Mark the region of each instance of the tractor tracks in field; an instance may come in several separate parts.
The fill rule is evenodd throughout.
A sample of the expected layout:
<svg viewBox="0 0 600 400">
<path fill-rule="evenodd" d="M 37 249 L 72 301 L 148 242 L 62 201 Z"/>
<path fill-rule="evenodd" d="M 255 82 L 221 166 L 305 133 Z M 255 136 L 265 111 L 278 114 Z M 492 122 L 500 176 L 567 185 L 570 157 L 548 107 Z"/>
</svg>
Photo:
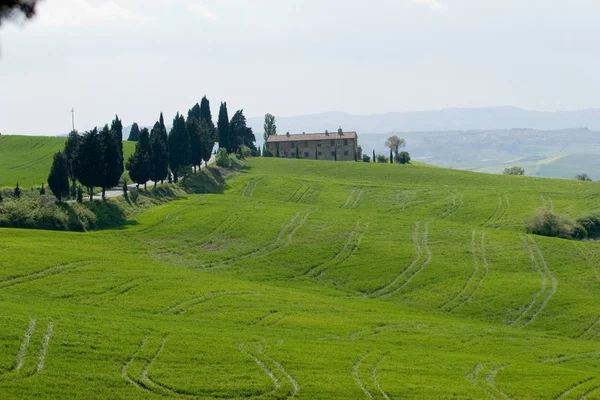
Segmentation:
<svg viewBox="0 0 600 400">
<path fill-rule="evenodd" d="M 452 191 L 448 190 L 451 196 L 451 200 L 449 206 L 444 210 L 440 219 L 444 220 L 456 214 L 461 209 L 464 204 L 464 196 L 458 191 Z"/>
<path fill-rule="evenodd" d="M 323 263 L 311 266 L 308 270 L 304 272 L 301 276 L 318 277 L 330 269 L 338 266 L 342 264 L 355 254 L 359 247 L 362 240 L 369 229 L 370 223 L 370 219 L 363 223 L 363 219 L 358 219 L 352 231 L 349 233 L 346 241 L 342 248 L 329 260 Z"/>
<path fill-rule="evenodd" d="M 84 261 L 76 261 L 78 262 L 58 264 L 37 271 L 22 275 L 8 278 L 0 281 L 0 290 L 21 284 L 33 282 L 42 279 L 59 276 L 65 274 L 77 271 L 93 264 L 94 263 L 104 263 L 106 262 Z"/>
<path fill-rule="evenodd" d="M 306 211 L 302 217 L 300 217 L 301 213 L 295 214 L 278 232 L 274 240 L 264 246 L 234 257 L 227 258 L 222 260 L 204 264 L 194 268 L 197 270 L 208 270 L 225 267 L 237 261 L 249 258 L 263 256 L 271 254 L 290 244 L 291 241 L 294 235 L 306 222 L 310 215 L 310 211 Z"/>
<path fill-rule="evenodd" d="M 253 294 L 253 292 L 245 291 L 238 292 L 226 291 L 217 291 L 203 294 L 193 297 L 184 299 L 170 306 L 161 312 L 162 314 L 169 315 L 179 315 L 184 314 L 192 310 L 200 305 L 217 299 L 221 297 L 230 296 L 236 296 Z"/>
<path fill-rule="evenodd" d="M 313 184 L 311 183 L 303 183 L 294 193 L 288 200 L 288 202 L 296 203 L 300 203 L 308 194 L 313 192 Z"/>
<path fill-rule="evenodd" d="M 259 182 L 263 180 L 262 176 L 261 178 L 252 178 L 248 180 L 246 184 L 243 188 L 241 194 L 242 197 L 253 197 L 254 193 L 255 190 Z"/>
<path fill-rule="evenodd" d="M 591 393 L 599 388 L 600 386 L 594 386 L 591 388 L 586 388 L 590 382 L 594 381 L 597 379 L 592 377 L 593 378 L 588 378 L 573 385 L 569 387 L 562 392 L 553 398 L 557 400 L 568 398 L 566 397 L 575 397 L 571 395 L 576 395 L 578 399 L 584 399 Z M 578 396 L 577 393 L 581 391 L 581 389 L 585 391 Z"/>
<path fill-rule="evenodd" d="M 364 192 L 364 188 L 353 187 L 350 191 L 345 201 L 340 207 L 340 208 L 345 209 L 354 209 L 359 203 L 362 197 Z"/>
<path fill-rule="evenodd" d="M 574 398 L 580 400 L 587 399 L 590 395 L 600 389 L 600 380 L 596 377 L 589 377 L 570 386 L 553 398 L 557 399 Z M 589 352 L 591 353 L 568 354 L 564 354 L 557 357 L 552 357 L 540 360 L 540 363 L 555 366 L 559 366 L 566 363 L 589 360 L 589 359 L 600 358 L 600 352 Z"/>
<path fill-rule="evenodd" d="M 519 234 L 520 237 L 530 257 L 531 261 L 541 278 L 541 288 L 532 298 L 530 302 L 524 306 L 519 316 L 507 325 L 521 328 L 526 326 L 535 320 L 535 319 L 543 310 L 556 291 L 558 286 L 558 282 L 552 273 L 547 264 L 539 247 L 531 235 L 526 235 Z"/>
<path fill-rule="evenodd" d="M 493 213 L 482 225 L 486 227 L 499 228 L 500 226 L 500 222 L 504 217 L 509 210 L 510 206 L 510 202 L 508 197 L 505 192 L 503 196 L 498 192 L 498 203 L 497 207 Z"/>
<path fill-rule="evenodd" d="M 551 197 L 547 194 L 540 194 L 540 198 L 542 202 L 542 207 L 546 209 L 551 212 L 554 212 L 554 203 Z"/>
<path fill-rule="evenodd" d="M 509 395 L 499 389 L 496 385 L 495 380 L 498 372 L 510 366 L 509 364 L 505 364 L 497 366 L 490 366 L 485 363 L 477 363 L 466 377 L 474 385 L 478 387 L 492 399 L 498 400 L 507 399 L 512 399 Z M 482 376 L 485 372 L 489 372 L 486 376 Z"/>
<path fill-rule="evenodd" d="M 367 386 L 360 373 L 360 367 L 364 360 L 372 353 L 367 352 L 366 353 L 357 358 L 354 363 L 351 370 L 352 375 L 358 385 L 367 397 L 372 400 L 376 400 L 380 398 L 387 400 L 391 400 L 390 395 L 384 390 L 379 381 L 377 375 L 377 370 L 379 366 L 390 353 L 384 353 L 373 363 L 368 376 L 371 378 L 373 385 L 377 390 L 377 392 L 370 390 Z"/>
<path fill-rule="evenodd" d="M 272 326 L 276 325 L 284 319 L 287 315 L 276 310 L 271 310 L 270 312 L 248 324 L 255 326 Z"/>
<path fill-rule="evenodd" d="M 417 222 L 413 231 L 412 239 L 415 247 L 416 253 L 415 257 L 408 266 L 401 270 L 396 277 L 384 286 L 366 295 L 372 298 L 380 298 L 392 295 L 400 291 L 429 264 L 432 258 L 432 254 L 428 245 L 429 227 L 429 223 L 425 223 L 421 230 L 421 223 Z"/>
<path fill-rule="evenodd" d="M 184 398 L 208 398 L 212 397 L 216 399 L 235 398 L 240 396 L 216 394 L 212 396 L 206 393 L 195 393 L 171 387 L 159 382 L 150 375 L 150 369 L 164 350 L 168 338 L 168 334 L 163 335 L 155 351 L 148 357 L 141 357 L 140 355 L 148 345 L 152 335 L 146 334 L 131 357 L 124 362 L 121 369 L 121 374 L 124 379 L 137 388 L 157 395 Z M 297 395 L 301 388 L 298 382 L 280 362 L 264 354 L 262 350 L 249 350 L 245 344 L 237 344 L 239 351 L 251 358 L 272 382 L 271 388 L 265 391 L 246 398 L 262 398 L 268 394 L 283 399 L 291 399 Z M 147 360 L 132 373 L 133 365 L 138 363 L 138 358 L 140 362 L 144 359 Z"/>
<path fill-rule="evenodd" d="M 0 378 L 9 377 L 19 377 L 24 378 L 36 375 L 44 369 L 45 362 L 54 328 L 54 322 L 50 319 L 49 321 L 39 349 L 35 365 L 31 365 L 31 371 L 25 372 L 21 372 L 28 359 L 27 355 L 31 346 L 31 339 L 35 332 L 39 322 L 35 318 L 30 321 L 22 339 L 21 344 L 15 358 L 15 362 L 11 369 L 3 373 L 0 373 Z"/>
<path fill-rule="evenodd" d="M 455 296 L 440 307 L 443 311 L 451 312 L 469 301 L 477 291 L 486 277 L 489 271 L 489 266 L 486 255 L 485 248 L 485 231 L 478 232 L 474 230 L 472 231 L 471 248 L 474 269 L 460 290 Z M 481 239 L 477 239 L 479 235 Z"/>
</svg>

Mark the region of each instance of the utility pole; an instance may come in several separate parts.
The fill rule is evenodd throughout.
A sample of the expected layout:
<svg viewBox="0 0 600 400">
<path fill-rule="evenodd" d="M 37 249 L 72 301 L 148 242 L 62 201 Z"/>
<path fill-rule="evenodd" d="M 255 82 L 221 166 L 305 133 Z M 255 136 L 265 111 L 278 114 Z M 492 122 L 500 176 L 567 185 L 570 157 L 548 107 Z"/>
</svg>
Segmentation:
<svg viewBox="0 0 600 400">
<path fill-rule="evenodd" d="M 75 111 L 73 107 L 71 111 L 72 115 L 72 131 L 75 131 L 74 117 L 74 113 Z"/>
</svg>

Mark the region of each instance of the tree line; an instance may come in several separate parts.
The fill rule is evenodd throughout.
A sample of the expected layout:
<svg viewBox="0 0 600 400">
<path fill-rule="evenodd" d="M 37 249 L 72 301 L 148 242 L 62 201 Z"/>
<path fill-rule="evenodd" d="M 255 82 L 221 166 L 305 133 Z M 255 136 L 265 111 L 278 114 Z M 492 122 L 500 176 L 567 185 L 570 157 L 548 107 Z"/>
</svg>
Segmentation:
<svg viewBox="0 0 600 400">
<path fill-rule="evenodd" d="M 229 121 L 226 103 L 221 103 L 217 127 L 213 123 L 209 100 L 204 96 L 201 101 L 188 110 L 187 117 L 179 113 L 174 117 L 172 126 L 168 133 L 162 112 L 151 130 L 139 127 L 138 123 L 133 123 L 128 140 L 136 142 L 135 151 L 128 159 L 124 161 L 123 148 L 123 125 L 118 116 L 108 125 L 99 130 L 95 128 L 81 135 L 76 131 L 70 132 L 63 151 L 55 153 L 47 184 L 59 201 L 69 197 L 82 201 L 82 186 L 87 190 L 90 200 L 93 200 L 95 186 L 101 188 L 103 201 L 107 189 L 117 186 L 123 174 L 125 166 L 133 182 L 146 188 L 147 181 L 153 181 L 155 186 L 160 181 L 176 182 L 189 171 L 196 172 L 203 160 L 207 166 L 216 143 L 227 153 L 236 153 L 245 148 L 256 155 L 255 137 L 251 128 L 247 127 L 243 110 L 237 111 Z"/>
</svg>

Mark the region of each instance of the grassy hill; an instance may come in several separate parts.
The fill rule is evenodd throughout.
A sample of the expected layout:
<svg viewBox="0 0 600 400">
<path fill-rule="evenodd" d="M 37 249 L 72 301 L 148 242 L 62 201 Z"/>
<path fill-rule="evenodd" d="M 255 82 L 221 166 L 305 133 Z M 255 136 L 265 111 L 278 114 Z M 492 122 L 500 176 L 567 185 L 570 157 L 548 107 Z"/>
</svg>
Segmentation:
<svg viewBox="0 0 600 400">
<path fill-rule="evenodd" d="M 62 151 L 66 137 L 19 136 L 8 136 L 4 135 L 0 137 L 0 187 L 14 187 L 17 182 L 24 188 L 34 187 L 39 187 L 42 183 L 46 183 L 48 174 L 52 165 L 53 155 L 58 151 Z M 124 152 L 127 158 L 134 151 L 135 143 L 131 142 L 124 142 Z"/>
<path fill-rule="evenodd" d="M 225 194 L 193 196 L 145 211 L 123 229 L 88 233 L 69 233 L 0 229 L 0 391 L 5 398 L 247 399 L 350 399 L 455 398 L 600 399 L 600 245 L 525 235 L 524 222 L 541 204 L 573 218 L 599 209 L 600 184 L 479 174 L 416 165 L 408 166 L 277 159 L 251 159 L 243 171 L 229 176 Z"/>
</svg>

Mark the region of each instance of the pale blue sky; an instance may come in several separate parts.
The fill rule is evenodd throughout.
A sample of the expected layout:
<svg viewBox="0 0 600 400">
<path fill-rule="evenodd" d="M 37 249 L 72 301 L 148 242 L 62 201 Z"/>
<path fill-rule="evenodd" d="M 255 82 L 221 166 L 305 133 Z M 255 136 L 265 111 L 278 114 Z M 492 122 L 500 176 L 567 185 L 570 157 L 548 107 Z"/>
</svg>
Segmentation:
<svg viewBox="0 0 600 400">
<path fill-rule="evenodd" d="M 23 25 L 5 24 L 0 31 L 0 132 L 32 134 L 64 133 L 70 129 L 70 107 L 76 107 L 77 126 L 81 131 L 110 120 L 117 112 L 127 123 L 153 124 L 162 109 L 169 120 L 178 111 L 184 112 L 205 94 L 209 95 L 215 119 L 220 101 L 226 100 L 231 112 L 242 107 L 248 116 L 260 116 L 267 112 L 282 116 L 306 114 L 337 110 L 362 114 L 458 107 L 508 105 L 539 110 L 565 110 L 600 107 L 600 53 L 598 49 L 600 4 L 597 0 L 302 0 L 43 0 L 36 19 Z"/>
</svg>

